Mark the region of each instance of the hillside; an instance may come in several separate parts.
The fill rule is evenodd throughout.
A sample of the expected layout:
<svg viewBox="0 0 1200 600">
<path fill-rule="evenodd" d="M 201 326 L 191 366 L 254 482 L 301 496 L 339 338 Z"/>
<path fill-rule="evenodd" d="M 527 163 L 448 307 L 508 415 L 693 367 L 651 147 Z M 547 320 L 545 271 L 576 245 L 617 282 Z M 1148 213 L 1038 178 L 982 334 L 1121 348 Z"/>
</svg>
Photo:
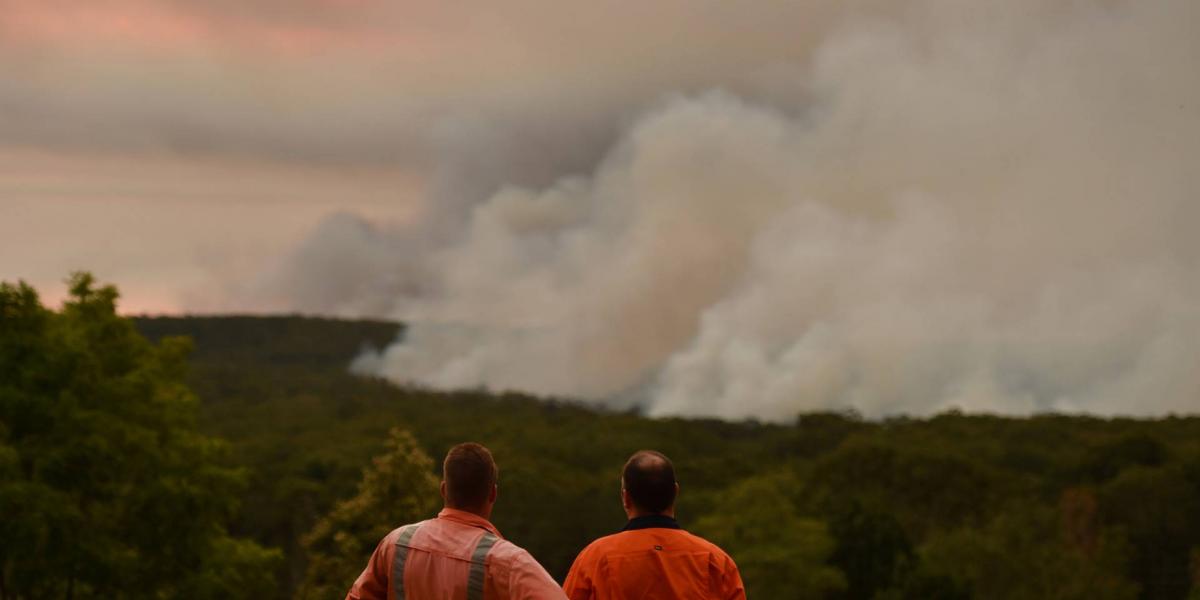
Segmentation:
<svg viewBox="0 0 1200 600">
<path fill-rule="evenodd" d="M 248 363 L 276 366 L 302 366 L 326 370 L 341 370 L 355 354 L 365 347 L 382 348 L 395 340 L 402 330 L 401 324 L 384 321 L 362 320 L 337 320 L 298 316 L 210 316 L 176 317 L 135 317 L 134 322 L 141 333 L 153 341 L 168 336 L 188 336 L 194 341 L 192 360 L 201 365 L 220 363 Z"/>
<path fill-rule="evenodd" d="M 202 400 L 203 429 L 231 441 L 234 461 L 250 469 L 251 477 L 234 532 L 283 549 L 288 562 L 280 574 L 280 598 L 289 596 L 304 576 L 305 556 L 297 541 L 336 500 L 352 495 L 363 468 L 380 449 L 390 427 L 405 426 L 435 460 L 453 443 L 471 439 L 489 445 L 501 466 L 501 497 L 494 520 L 505 536 L 530 550 L 559 579 L 578 551 L 590 540 L 618 529 L 624 521 L 617 497 L 619 466 L 633 450 L 657 448 L 675 459 L 683 492 L 678 505 L 681 524 L 719 539 L 741 565 L 752 597 L 772 598 L 783 589 L 812 589 L 814 597 L 1051 597 L 1156 598 L 1185 598 L 1200 591 L 1200 418 L 1135 420 L 1049 415 L 1021 419 L 948 413 L 929 419 L 865 421 L 850 413 L 805 414 L 789 425 L 686 419 L 648 419 L 632 413 L 606 412 L 572 402 L 476 391 L 442 393 L 352 376 L 345 368 L 363 345 L 383 346 L 397 335 L 399 324 L 292 317 L 136 318 L 136 326 L 148 336 L 187 335 L 195 340 L 190 382 Z M 833 575 L 820 581 L 805 576 L 822 569 Z"/>
</svg>

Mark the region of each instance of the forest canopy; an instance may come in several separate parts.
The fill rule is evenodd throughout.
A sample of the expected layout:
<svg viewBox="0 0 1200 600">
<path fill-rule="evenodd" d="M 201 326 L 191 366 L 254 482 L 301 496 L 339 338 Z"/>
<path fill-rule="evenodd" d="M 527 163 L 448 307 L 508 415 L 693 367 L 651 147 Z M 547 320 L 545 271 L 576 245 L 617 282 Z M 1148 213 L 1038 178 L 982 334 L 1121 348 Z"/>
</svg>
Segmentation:
<svg viewBox="0 0 1200 600">
<path fill-rule="evenodd" d="M 656 448 L 674 459 L 681 487 L 678 512 L 682 526 L 720 543 L 740 564 L 751 598 L 1111 598 L 1194 599 L 1200 597 L 1200 418 L 1123 419 L 1049 414 L 1021 418 L 948 412 L 929 418 L 863 419 L 853 412 L 802 413 L 791 424 L 643 417 L 635 411 L 610 412 L 570 401 L 483 390 L 439 392 L 352 375 L 346 367 L 366 347 L 381 347 L 404 333 L 399 323 L 298 317 L 171 317 L 123 319 L 115 314 L 116 291 L 78 275 L 61 310 L 46 309 L 29 286 L 4 284 L 0 294 L 0 570 L 3 599 L 52 596 L 340 598 L 382 534 L 394 526 L 435 514 L 439 459 L 451 444 L 471 439 L 491 447 L 502 470 L 495 522 L 505 537 L 526 548 L 560 581 L 580 548 L 624 524 L 618 497 L 620 465 L 635 449 Z"/>
</svg>

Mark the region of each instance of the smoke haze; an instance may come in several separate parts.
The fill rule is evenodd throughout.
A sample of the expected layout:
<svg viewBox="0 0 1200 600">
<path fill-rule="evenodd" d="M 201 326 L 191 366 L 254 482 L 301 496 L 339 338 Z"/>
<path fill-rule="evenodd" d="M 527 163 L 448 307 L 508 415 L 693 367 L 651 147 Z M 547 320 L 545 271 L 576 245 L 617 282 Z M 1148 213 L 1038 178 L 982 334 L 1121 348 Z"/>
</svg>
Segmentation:
<svg viewBox="0 0 1200 600">
<path fill-rule="evenodd" d="M 456 8 L 425 8 L 403 16 L 369 2 L 349 16 L 312 0 L 260 10 L 212 1 L 162 18 L 194 34 L 178 53 L 194 57 L 167 95 L 133 99 L 147 71 L 110 72 L 55 103 L 39 102 L 48 86 L 66 85 L 70 57 L 42 57 L 43 74 L 9 81 L 0 93 L 24 115 L 54 113 L 59 119 L 0 118 L 9 139 L 48 148 L 140 152 L 166 144 L 176 152 L 337 169 L 347 165 L 422 174 L 387 219 L 337 206 L 285 255 L 263 259 L 254 275 L 223 279 L 219 295 L 190 296 L 193 309 L 278 310 L 395 317 L 410 324 L 404 338 L 385 350 L 358 357 L 356 371 L 441 388 L 482 387 L 573 397 L 615 406 L 639 405 L 652 414 L 788 420 L 803 410 L 855 408 L 869 415 L 925 414 L 949 408 L 1019 414 L 1051 410 L 1122 414 L 1195 413 L 1200 406 L 1200 202 L 1200 37 L 1194 35 L 1200 9 L 1192 0 L 966 3 L 947 1 L 757 4 L 679 3 L 564 5 L 529 1 L 502 16 Z M 197 91 L 261 72 L 274 73 L 255 94 L 236 86 L 213 102 Z M 222 48 L 254 47 L 258 60 L 211 67 L 217 30 Z M 287 110 L 262 111 L 257 103 L 283 101 Z"/>
<path fill-rule="evenodd" d="M 905 18 L 855 21 L 818 46 L 810 69 L 800 74 L 807 100 L 787 105 L 719 92 L 668 99 L 627 127 L 590 172 L 536 188 L 508 186 L 473 208 L 460 236 L 427 259 L 438 286 L 428 297 L 404 298 L 395 313 L 413 323 L 406 340 L 358 366 L 397 380 L 450 388 L 478 386 L 599 399 L 637 395 L 651 413 L 789 419 L 801 410 L 854 407 L 869 414 L 927 413 L 948 408 L 1019 413 L 1050 410 L 1138 413 L 1194 411 L 1200 398 L 1200 298 L 1197 236 L 1197 44 L 1188 27 L 1194 4 L 1166 2 L 1044 10 L 1018 3 L 990 9 L 946 3 L 923 4 Z"/>
</svg>

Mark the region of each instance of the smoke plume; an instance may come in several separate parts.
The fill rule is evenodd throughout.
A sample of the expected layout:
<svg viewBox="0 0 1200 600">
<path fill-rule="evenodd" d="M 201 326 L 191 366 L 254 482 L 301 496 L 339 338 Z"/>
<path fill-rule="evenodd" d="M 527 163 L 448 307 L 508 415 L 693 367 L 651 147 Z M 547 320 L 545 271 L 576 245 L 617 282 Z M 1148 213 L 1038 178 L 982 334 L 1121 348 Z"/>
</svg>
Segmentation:
<svg viewBox="0 0 1200 600">
<path fill-rule="evenodd" d="M 482 387 L 641 405 L 650 413 L 787 420 L 801 410 L 855 408 L 869 415 L 935 412 L 949 407 L 1016 414 L 1050 410 L 1145 414 L 1195 411 L 1200 405 L 1200 235 L 1200 163 L 1200 40 L 1193 30 L 1200 9 L 1190 0 L 1143 2 L 912 2 L 891 14 L 865 10 L 814 33 L 804 59 L 758 75 L 771 85 L 733 85 L 663 96 L 635 116 L 579 123 L 584 145 L 576 153 L 521 151 L 521 135 L 492 144 L 487 125 L 446 130 L 441 164 L 452 166 L 421 220 L 348 250 L 369 257 L 358 281 L 382 281 L 387 313 L 411 324 L 402 341 L 356 362 L 358 371 L 441 388 Z M 546 149 L 568 148 L 573 137 L 567 119 L 545 132 Z M 320 235 L 348 244 L 325 228 Z"/>
</svg>

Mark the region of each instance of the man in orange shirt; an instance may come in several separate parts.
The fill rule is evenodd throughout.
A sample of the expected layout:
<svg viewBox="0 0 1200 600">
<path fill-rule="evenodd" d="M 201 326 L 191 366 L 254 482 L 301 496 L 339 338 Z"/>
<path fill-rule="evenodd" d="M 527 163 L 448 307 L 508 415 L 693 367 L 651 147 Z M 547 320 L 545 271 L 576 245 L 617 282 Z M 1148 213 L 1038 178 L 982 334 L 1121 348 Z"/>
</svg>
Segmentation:
<svg viewBox="0 0 1200 600">
<path fill-rule="evenodd" d="M 583 550 L 576 559 L 566 579 L 564 591 L 571 600 L 621 600 L 631 598 L 650 600 L 699 599 L 746 600 L 745 591 L 737 568 L 733 560 L 717 546 L 682 529 L 675 520 L 674 502 L 679 490 L 671 461 L 663 454 L 653 451 L 639 451 L 628 460 L 623 469 L 621 499 L 629 520 L 621 532 L 598 539 Z"/>
<path fill-rule="evenodd" d="M 532 600 L 566 600 L 562 590 L 537 561 L 525 550 L 503 539 L 489 519 L 498 495 L 498 469 L 490 452 L 478 443 L 463 443 L 449 450 L 443 465 L 444 478 L 440 487 L 445 506 L 435 518 L 398 528 L 383 538 L 372 555 L 367 566 L 347 594 L 347 600 L 494 600 L 509 599 Z"/>
</svg>

